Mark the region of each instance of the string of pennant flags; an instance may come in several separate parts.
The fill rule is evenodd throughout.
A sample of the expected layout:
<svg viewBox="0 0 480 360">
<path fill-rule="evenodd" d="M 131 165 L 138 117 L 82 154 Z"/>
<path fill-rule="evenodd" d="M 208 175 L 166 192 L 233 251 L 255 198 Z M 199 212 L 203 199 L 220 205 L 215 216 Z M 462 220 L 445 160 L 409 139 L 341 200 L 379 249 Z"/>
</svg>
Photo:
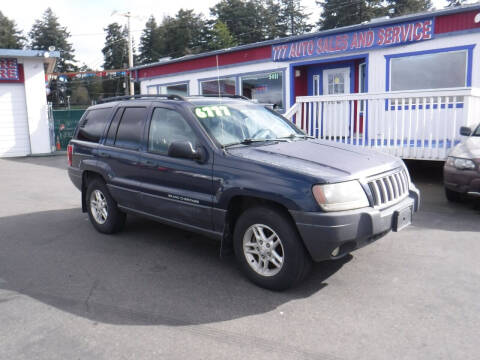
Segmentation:
<svg viewBox="0 0 480 360">
<path fill-rule="evenodd" d="M 110 78 L 117 77 L 124 77 L 130 74 L 129 69 L 113 69 L 111 70 L 87 71 L 67 72 L 59 73 L 61 72 L 54 73 L 50 73 L 46 75 L 47 79 L 45 80 L 55 80 L 66 81 L 67 79 L 71 79 L 75 78 L 79 79 L 95 77 L 99 77 L 103 78 L 106 77 Z"/>
</svg>

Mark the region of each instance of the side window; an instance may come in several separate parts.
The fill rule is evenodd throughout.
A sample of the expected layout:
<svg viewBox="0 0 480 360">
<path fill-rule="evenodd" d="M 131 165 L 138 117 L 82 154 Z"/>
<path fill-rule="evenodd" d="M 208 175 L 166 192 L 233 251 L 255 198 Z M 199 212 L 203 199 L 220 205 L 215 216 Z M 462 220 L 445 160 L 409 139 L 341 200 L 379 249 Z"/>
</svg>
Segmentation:
<svg viewBox="0 0 480 360">
<path fill-rule="evenodd" d="M 142 138 L 147 111 L 147 108 L 143 107 L 127 107 L 124 111 L 118 127 L 114 145 L 121 148 L 137 150 L 139 149 Z"/>
<path fill-rule="evenodd" d="M 98 143 L 102 136 L 111 113 L 112 108 L 104 108 L 98 109 L 89 110 L 79 125 L 79 129 L 77 135 L 77 139 L 80 140 Z"/>
<path fill-rule="evenodd" d="M 193 131 L 181 114 L 176 111 L 164 108 L 155 108 L 150 125 L 148 144 L 148 151 L 159 154 L 166 155 L 168 152 L 168 148 L 171 143 L 177 141 L 190 141 L 195 147 L 197 140 Z"/>
</svg>

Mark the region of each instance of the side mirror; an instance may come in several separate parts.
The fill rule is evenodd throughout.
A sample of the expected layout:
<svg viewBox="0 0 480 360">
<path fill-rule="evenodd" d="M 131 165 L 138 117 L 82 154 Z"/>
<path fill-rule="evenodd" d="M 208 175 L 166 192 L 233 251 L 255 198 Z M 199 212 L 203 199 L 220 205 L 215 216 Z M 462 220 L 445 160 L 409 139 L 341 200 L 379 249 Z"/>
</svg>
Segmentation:
<svg viewBox="0 0 480 360">
<path fill-rule="evenodd" d="M 168 156 L 178 158 L 182 158 L 195 160 L 201 162 L 205 161 L 206 157 L 206 151 L 201 147 L 195 149 L 190 141 L 177 141 L 173 142 L 169 145 L 168 152 Z"/>
<path fill-rule="evenodd" d="M 470 136 L 472 132 L 472 131 L 469 127 L 463 126 L 460 129 L 460 135 L 465 136 Z"/>
</svg>

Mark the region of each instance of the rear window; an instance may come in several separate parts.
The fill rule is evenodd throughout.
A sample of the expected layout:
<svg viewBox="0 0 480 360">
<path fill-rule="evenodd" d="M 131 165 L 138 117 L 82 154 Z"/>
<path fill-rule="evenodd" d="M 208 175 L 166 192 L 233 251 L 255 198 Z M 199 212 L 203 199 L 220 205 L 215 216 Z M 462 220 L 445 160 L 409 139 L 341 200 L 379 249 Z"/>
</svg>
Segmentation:
<svg viewBox="0 0 480 360">
<path fill-rule="evenodd" d="M 147 108 L 143 107 L 127 107 L 124 111 L 118 127 L 115 142 L 115 146 L 128 149 L 138 150 L 141 142 L 147 113 Z"/>
<path fill-rule="evenodd" d="M 97 109 L 89 110 L 81 121 L 79 125 L 79 129 L 77 135 L 77 139 L 80 140 L 98 143 L 102 136 L 106 125 L 109 119 L 111 111 L 111 108 L 103 108 L 101 109 Z"/>
</svg>

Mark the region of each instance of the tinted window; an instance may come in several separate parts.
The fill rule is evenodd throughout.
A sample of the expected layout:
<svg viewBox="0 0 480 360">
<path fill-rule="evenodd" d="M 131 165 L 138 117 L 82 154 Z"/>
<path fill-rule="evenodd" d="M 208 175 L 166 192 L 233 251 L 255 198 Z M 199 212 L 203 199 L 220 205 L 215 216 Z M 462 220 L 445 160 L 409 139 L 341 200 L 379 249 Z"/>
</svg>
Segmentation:
<svg viewBox="0 0 480 360">
<path fill-rule="evenodd" d="M 149 132 L 148 151 L 161 154 L 167 154 L 169 145 L 173 142 L 178 141 L 190 141 L 194 146 L 196 143 L 196 138 L 191 128 L 181 114 L 176 111 L 163 108 L 156 108 L 153 113 Z"/>
<path fill-rule="evenodd" d="M 98 143 L 103 134 L 106 125 L 109 119 L 111 108 L 104 108 L 102 109 L 97 109 L 89 110 L 85 116 L 80 123 L 77 138 L 79 140 L 94 142 Z"/>
<path fill-rule="evenodd" d="M 114 144 L 116 135 L 118 128 L 119 123 L 123 113 L 124 109 L 123 107 L 119 108 L 118 108 L 110 124 L 106 139 L 106 144 L 108 145 L 112 145 Z"/>
<path fill-rule="evenodd" d="M 143 107 L 132 107 L 130 108 L 125 108 L 124 112 L 119 124 L 115 141 L 115 145 L 122 148 L 138 150 L 140 146 L 141 141 L 143 132 L 147 109 Z"/>
</svg>

